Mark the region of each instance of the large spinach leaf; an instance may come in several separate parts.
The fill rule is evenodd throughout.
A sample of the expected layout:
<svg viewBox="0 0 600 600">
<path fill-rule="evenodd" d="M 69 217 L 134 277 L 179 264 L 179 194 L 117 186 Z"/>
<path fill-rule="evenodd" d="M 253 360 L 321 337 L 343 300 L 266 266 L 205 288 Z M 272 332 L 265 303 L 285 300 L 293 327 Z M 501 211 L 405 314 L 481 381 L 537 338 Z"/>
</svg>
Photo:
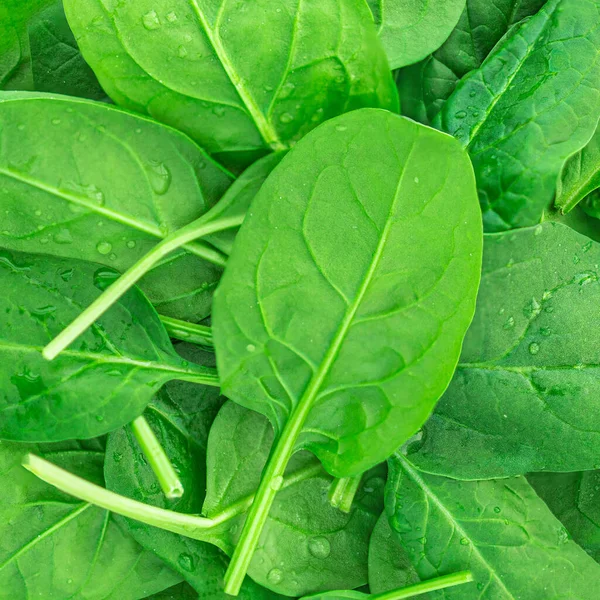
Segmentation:
<svg viewBox="0 0 600 600">
<path fill-rule="evenodd" d="M 2 145 L 0 149 L 0 200 L 3 211 L 0 232 L 0 246 L 20 251 L 35 252 L 99 262 L 119 270 L 125 270 L 168 234 L 196 219 L 214 205 L 232 181 L 232 177 L 182 134 L 142 117 L 132 115 L 108 106 L 77 99 L 25 93 L 0 94 L 0 126 L 2 130 Z M 218 251 L 194 241 L 148 273 L 140 285 L 160 312 L 169 316 L 199 321 L 209 313 L 212 293 L 220 277 L 224 258 Z"/>
<path fill-rule="evenodd" d="M 556 222 L 564 224 L 595 241 L 600 243 L 600 220 L 593 217 L 585 212 L 581 203 L 568 213 L 563 213 L 559 210 L 552 210 L 545 213 L 544 220 Z"/>
<path fill-rule="evenodd" d="M 168 568 L 150 551 L 144 549 L 119 528 L 110 514 L 58 491 L 27 472 L 21 465 L 21 459 L 28 452 L 34 451 L 64 467 L 101 484 L 104 453 L 103 444 L 96 440 L 36 446 L 0 441 L 0 470 L 3 480 L 0 498 L 0 597 L 7 600 L 28 600 L 32 598 L 59 600 L 135 600 L 177 583 L 181 578 Z"/>
<path fill-rule="evenodd" d="M 600 112 L 600 5 L 594 0 L 549 0 L 537 14 L 513 28 L 507 37 L 498 45 L 479 69 L 467 75 L 446 102 L 435 121 L 436 125 L 456 136 L 468 150 L 474 165 L 486 231 L 497 231 L 536 224 L 554 197 L 557 180 L 566 160 L 586 145 L 596 129 Z"/>
<path fill-rule="evenodd" d="M 432 599 L 479 600 L 484 597 L 499 600 L 539 600 L 543 598 L 576 598 L 580 600 L 594 600 L 600 582 L 600 566 L 569 538 L 564 528 L 523 478 L 470 482 L 458 481 L 420 473 L 399 453 L 388 461 L 390 472 L 386 491 L 386 507 L 392 527 L 399 537 L 422 580 L 469 568 L 476 582 L 430 594 Z"/>
<path fill-rule="evenodd" d="M 424 471 L 470 479 L 510 476 L 538 470 L 569 471 L 591 469 L 600 464 L 600 424 L 600 349 L 595 329 L 589 325 L 600 318 L 600 284 L 598 274 L 600 245 L 561 224 L 545 223 L 534 228 L 486 236 L 483 273 L 476 315 L 468 334 L 454 379 L 425 427 L 422 440 L 411 448 L 410 458 Z"/>
<path fill-rule="evenodd" d="M 267 151 L 284 149 L 324 120 L 346 111 L 365 106 L 397 109 L 397 96 L 383 49 L 377 40 L 375 28 L 364 0 L 305 0 L 284 0 L 261 2 L 227 2 L 220 0 L 141 1 L 116 4 L 102 0 L 65 0 L 66 12 L 84 56 L 95 71 L 104 88 L 118 104 L 146 113 L 187 133 L 226 164 L 233 166 L 246 165 Z"/>
<path fill-rule="evenodd" d="M 217 381 L 211 369 L 191 364 L 176 354 L 158 316 L 144 296 L 136 289 L 130 291 L 68 351 L 51 363 L 41 356 L 42 347 L 86 305 L 98 296 L 103 287 L 114 280 L 115 272 L 97 264 L 0 250 L 0 288 L 3 292 L 0 298 L 0 371 L 3 384 L 0 393 L 0 438 L 27 441 L 57 441 L 72 438 L 90 438 L 110 431 L 130 421 L 141 414 L 154 393 L 167 381 L 175 379 L 203 382 Z"/>
<path fill-rule="evenodd" d="M 427 124 L 431 122 L 440 110 L 446 99 L 451 95 L 460 79 L 469 72 L 480 67 L 498 41 L 505 35 L 509 28 L 524 18 L 533 15 L 539 10 L 546 0 L 467 0 L 466 6 L 457 25 L 446 42 L 435 52 L 420 63 L 405 68 L 398 72 L 397 80 L 403 114 Z"/>
<path fill-rule="evenodd" d="M 396 69 L 419 61 L 438 48 L 445 42 L 457 23 L 465 6 L 465 0 L 411 0 L 367 0 L 375 21 L 380 39 L 386 52 L 391 69 Z"/>
<path fill-rule="evenodd" d="M 577 543 L 597 561 L 600 561 L 600 471 L 587 471 L 572 473 L 536 473 L 528 475 L 527 479 L 539 495 L 546 503 L 554 514 L 562 523 L 572 538 Z"/>
<path fill-rule="evenodd" d="M 111 434 L 106 471 L 108 485 L 116 491 L 154 505 L 172 508 L 185 513 L 198 513 L 206 488 L 206 496 L 202 511 L 214 523 L 211 527 L 188 532 L 192 539 L 165 532 L 133 521 L 128 522 L 133 536 L 143 545 L 153 549 L 187 579 L 202 594 L 206 589 L 206 568 L 215 569 L 215 577 L 210 579 L 210 586 L 223 585 L 216 573 L 226 565 L 223 555 L 204 542 L 208 541 L 230 554 L 235 546 L 246 511 L 256 490 L 273 441 L 273 430 L 267 419 L 233 403 L 225 404 L 210 431 L 207 451 L 204 446 L 206 434 L 197 434 L 171 425 L 159 403 L 151 406 L 147 417 L 162 436 L 162 440 L 179 471 L 194 475 L 183 483 L 187 494 L 174 505 L 164 500 L 152 480 L 152 473 L 140 460 L 135 441 L 127 429 Z M 327 500 L 327 492 L 331 479 L 311 454 L 299 453 L 289 467 L 282 489 L 263 532 L 260 548 L 249 571 L 254 580 L 278 592 L 294 596 L 318 589 L 330 589 L 347 585 L 355 587 L 367 581 L 366 571 L 368 540 L 382 506 L 383 472 L 375 470 L 366 476 L 350 514 L 345 514 L 330 506 Z M 207 419 L 204 414 L 190 415 L 190 422 L 195 424 Z M 119 461 L 110 461 L 110 454 L 116 452 Z"/>
<path fill-rule="evenodd" d="M 33 89 L 42 92 L 52 92 L 96 100 L 108 100 L 93 72 L 81 56 L 74 37 L 68 25 L 61 0 L 59 0 L 42 11 L 32 19 L 28 26 L 28 30 L 32 69 Z"/>
<path fill-rule="evenodd" d="M 335 477 L 353 476 L 380 462 L 421 425 L 451 378 L 464 333 L 472 317 L 480 266 L 481 223 L 474 193 L 473 173 L 467 157 L 454 139 L 384 111 L 365 109 L 331 120 L 307 136 L 286 156 L 262 187 L 241 230 L 214 302 L 213 331 L 223 392 L 235 401 L 268 417 L 276 430 L 277 441 L 233 559 L 231 594 L 249 562 L 264 520 L 291 455 L 299 446 L 311 449 Z"/>
</svg>

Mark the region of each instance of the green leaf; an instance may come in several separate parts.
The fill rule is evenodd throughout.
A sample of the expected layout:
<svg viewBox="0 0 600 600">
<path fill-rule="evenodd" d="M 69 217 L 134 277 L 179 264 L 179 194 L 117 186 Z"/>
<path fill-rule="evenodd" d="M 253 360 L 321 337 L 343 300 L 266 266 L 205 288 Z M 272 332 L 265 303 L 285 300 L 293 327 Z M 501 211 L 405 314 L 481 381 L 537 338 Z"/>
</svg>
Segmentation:
<svg viewBox="0 0 600 600">
<path fill-rule="evenodd" d="M 600 566 L 566 536 L 564 528 L 523 478 L 492 481 L 463 482 L 420 473 L 399 453 L 389 460 L 390 473 L 386 490 L 386 505 L 391 525 L 407 551 L 420 577 L 425 579 L 470 568 L 475 582 L 431 594 L 432 599 L 459 600 L 479 600 L 484 597 L 496 600 L 539 600 L 547 598 L 576 598 L 580 600 L 595 600 L 600 582 Z"/>
<path fill-rule="evenodd" d="M 45 7 L 57 1 L 55 0 L 3 0 L 0 6 L 0 89 L 33 89 L 33 80 L 29 42 L 27 31 L 27 26 L 30 20 Z"/>
<path fill-rule="evenodd" d="M 146 600 L 198 600 L 198 595 L 190 585 L 186 583 L 183 583 L 146 598 Z"/>
<path fill-rule="evenodd" d="M 130 421 L 141 414 L 154 393 L 167 381 L 181 379 L 205 383 L 215 378 L 210 369 L 190 364 L 176 354 L 158 316 L 144 296 L 136 289 L 132 290 L 66 352 L 51 363 L 41 356 L 42 347 L 86 305 L 99 295 L 102 288 L 114 280 L 115 272 L 94 263 L 0 250 L 0 288 L 3 292 L 0 298 L 0 371 L 3 384 L 0 394 L 0 438 L 22 441 L 58 441 L 73 438 L 88 438 L 103 434 Z"/>
<path fill-rule="evenodd" d="M 61 0 L 46 8 L 33 18 L 29 24 L 28 31 L 31 54 L 33 85 L 34 89 L 41 92 L 50 92 L 104 101 L 108 99 L 91 69 L 85 62 L 79 51 L 74 37 L 68 25 Z"/>
<path fill-rule="evenodd" d="M 454 139 L 384 111 L 363 110 L 332 120 L 305 138 L 286 156 L 261 189 L 242 228 L 215 299 L 213 329 L 223 391 L 229 398 L 268 417 L 285 444 L 308 447 L 316 453 L 330 473 L 338 477 L 357 475 L 381 461 L 421 426 L 452 375 L 465 331 L 471 319 L 479 276 L 481 227 L 469 161 Z M 297 441 L 289 434 L 290 425 L 305 430 Z"/>
<path fill-rule="evenodd" d="M 594 0 L 549 0 L 537 14 L 513 28 L 507 37 L 497 45 L 482 66 L 465 77 L 444 105 L 435 122 L 437 126 L 457 137 L 470 153 L 476 175 L 486 231 L 497 231 L 536 224 L 554 197 L 557 180 L 566 160 L 588 143 L 596 128 L 600 111 L 600 60 L 600 5 Z"/>
<path fill-rule="evenodd" d="M 390 67 L 396 69 L 419 61 L 438 48 L 445 42 L 457 23 L 465 6 L 465 0 L 410 0 L 367 0 L 375 21 L 379 37 L 387 54 Z"/>
<path fill-rule="evenodd" d="M 0 582 L 2 597 L 17 600 L 40 598 L 56 600 L 134 600 L 161 590 L 178 582 L 181 578 L 168 568 L 151 552 L 144 549 L 118 527 L 110 513 L 77 500 L 40 481 L 21 466 L 21 459 L 28 452 L 35 451 L 63 467 L 77 472 L 94 481 L 102 482 L 103 444 L 97 440 L 37 446 L 4 442 L 0 442 L 0 471 L 3 477 L 2 492 L 0 497 Z"/>
<path fill-rule="evenodd" d="M 376 37 L 376 31 L 364 0 L 326 0 L 303 2 L 288 0 L 277 2 L 232 2 L 200 0 L 142 0 L 108 7 L 100 0 L 65 0 L 65 7 L 69 21 L 85 58 L 95 71 L 102 85 L 116 103 L 136 111 L 146 113 L 185 132 L 226 164 L 239 169 L 267 152 L 286 148 L 320 123 L 340 113 L 366 106 L 397 110 L 397 95 L 384 52 Z"/>
<path fill-rule="evenodd" d="M 587 471 L 572 473 L 538 473 L 530 474 L 526 477 L 537 493 L 546 503 L 550 509 L 565 527 L 572 539 L 597 561 L 600 561 L 600 471 Z"/>
<path fill-rule="evenodd" d="M 600 245 L 561 224 L 548 222 L 535 227 L 486 237 L 482 280 L 475 319 L 467 335 L 455 377 L 424 428 L 422 441 L 409 447 L 410 458 L 421 470 L 463 479 L 503 477 L 541 470 L 572 471 L 591 469 L 600 464 L 600 450 L 596 442 L 600 429 L 600 348 L 593 323 L 600 318 L 600 284 L 598 276 Z"/>
<path fill-rule="evenodd" d="M 375 594 L 387 591 L 391 589 L 406 587 L 420 580 L 405 550 L 392 530 L 385 511 L 380 517 L 373 531 L 369 544 L 368 570 L 370 591 Z M 427 596 L 423 596 L 421 600 L 427 600 Z"/>
<path fill-rule="evenodd" d="M 169 503 L 158 493 L 150 471 L 140 460 L 135 441 L 127 428 L 110 435 L 109 458 L 106 464 L 107 481 L 111 489 L 144 502 L 192 514 L 199 513 L 205 490 L 207 495 L 201 512 L 216 523 L 210 528 L 189 533 L 199 540 L 179 536 L 132 521 L 127 522 L 135 539 L 148 548 L 153 548 L 165 561 L 182 574 L 199 593 L 205 593 L 207 560 L 211 569 L 223 568 L 223 573 L 210 578 L 210 585 L 221 582 L 226 563 L 223 555 L 204 542 L 209 542 L 229 553 L 233 551 L 247 509 L 256 490 L 273 441 L 273 430 L 266 418 L 229 402 L 221 410 L 210 431 L 207 452 L 201 434 L 191 437 L 189 431 L 171 426 L 160 404 L 151 406 L 146 416 L 154 426 L 179 472 L 190 475 L 184 483 L 186 494 L 178 503 Z M 380 468 L 366 475 L 351 513 L 347 515 L 330 506 L 327 500 L 327 492 L 331 479 L 310 453 L 298 453 L 286 471 L 286 479 L 263 533 L 260 550 L 255 557 L 249 574 L 255 581 L 280 593 L 296 596 L 317 589 L 362 585 L 367 579 L 366 569 L 368 541 L 382 506 L 382 493 L 385 480 Z M 206 415 L 189 415 L 190 423 L 206 421 Z M 116 463 L 110 460 L 111 451 L 120 458 Z"/>
<path fill-rule="evenodd" d="M 0 246 L 21 251 L 42 253 L 97 262 L 124 271 L 168 235 L 207 212 L 223 194 L 233 178 L 182 134 L 142 117 L 129 114 L 109 106 L 88 101 L 40 94 L 5 93 L 0 95 L 0 127 L 2 131 L 2 145 L 0 149 L 0 184 L 3 215 L 0 231 Z M 221 268 L 207 260 L 224 264 L 223 256 L 208 246 L 193 242 L 148 273 L 141 283 L 141 288 L 161 313 L 183 319 L 200 320 L 209 314 L 212 293 L 221 275 Z"/>
<path fill-rule="evenodd" d="M 595 241 L 600 243 L 600 220 L 589 215 L 584 211 L 583 207 L 586 203 L 582 203 L 568 213 L 564 214 L 559 211 L 548 211 L 544 216 L 544 220 L 558 222 L 564 224 Z"/>
<path fill-rule="evenodd" d="M 497 43 L 515 23 L 538 12 L 546 0 L 467 0 L 466 7 L 456 27 L 447 40 L 438 50 L 421 62 L 401 70 L 397 73 L 397 80 L 403 114 L 424 123 L 429 124 L 439 112 L 445 101 L 454 90 L 459 80 L 472 70 L 479 68 Z"/>
</svg>

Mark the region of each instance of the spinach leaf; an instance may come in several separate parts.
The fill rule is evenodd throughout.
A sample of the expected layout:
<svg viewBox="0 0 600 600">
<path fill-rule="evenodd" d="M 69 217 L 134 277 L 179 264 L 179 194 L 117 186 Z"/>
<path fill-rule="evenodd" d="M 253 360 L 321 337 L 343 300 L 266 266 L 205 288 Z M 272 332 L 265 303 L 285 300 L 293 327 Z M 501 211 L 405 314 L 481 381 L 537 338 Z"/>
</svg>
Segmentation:
<svg viewBox="0 0 600 600">
<path fill-rule="evenodd" d="M 388 58 L 391 69 L 396 69 L 419 61 L 438 48 L 446 41 L 458 21 L 465 6 L 465 0 L 447 0 L 441 1 L 415 0 L 367 0 L 377 26 L 378 34 Z"/>
<path fill-rule="evenodd" d="M 135 441 L 127 429 L 111 434 L 106 471 L 108 484 L 111 489 L 151 504 L 197 514 L 206 488 L 206 495 L 202 512 L 215 523 L 211 528 L 189 532 L 196 540 L 161 531 L 133 521 L 128 522 L 133 536 L 143 545 L 154 550 L 178 571 L 201 593 L 205 592 L 207 560 L 222 568 L 226 564 L 222 555 L 205 543 L 209 542 L 229 553 L 233 550 L 247 509 L 255 492 L 273 440 L 273 430 L 266 418 L 229 402 L 221 410 L 210 431 L 207 452 L 200 437 L 170 426 L 160 406 L 151 406 L 147 417 L 163 435 L 162 441 L 180 472 L 193 474 L 197 481 L 185 481 L 186 496 L 176 504 L 165 501 L 156 488 L 150 471 L 140 460 Z M 297 596 L 312 590 L 348 585 L 355 587 L 367 581 L 366 571 L 368 540 L 382 506 L 383 477 L 380 469 L 367 474 L 351 513 L 347 515 L 331 507 L 327 500 L 327 492 L 331 479 L 309 453 L 298 453 L 289 467 L 283 487 L 264 530 L 260 551 L 256 554 L 250 573 L 255 581 L 280 593 Z M 118 462 L 110 461 L 111 452 L 116 452 Z M 193 420 L 206 420 L 206 416 L 199 414 Z M 191 444 L 195 451 L 186 452 Z M 221 576 L 213 579 L 221 584 Z"/>
<path fill-rule="evenodd" d="M 378 593 L 397 588 L 404 588 L 420 580 L 407 554 L 389 525 L 387 514 L 384 512 L 380 517 L 373 531 L 369 544 L 368 571 L 369 586 L 371 593 Z M 427 600 L 425 596 L 422 600 Z"/>
<path fill-rule="evenodd" d="M 530 474 L 526 477 L 537 493 L 546 503 L 555 516 L 559 519 L 575 542 L 581 546 L 596 562 L 600 561 L 600 471 L 587 471 L 572 473 L 538 473 Z"/>
<path fill-rule="evenodd" d="M 600 51 L 600 6 L 593 0 L 549 0 L 537 14 L 515 27 L 493 51 L 480 68 L 466 76 L 443 106 L 435 121 L 436 126 L 455 135 L 469 151 L 476 174 L 486 231 L 498 231 L 537 224 L 554 196 L 557 181 L 566 160 L 588 143 L 596 128 L 600 111 L 600 63 L 597 58 Z"/>
<path fill-rule="evenodd" d="M 33 80 L 29 42 L 27 31 L 27 24 L 38 12 L 56 0 L 3 0 L 0 6 L 0 89 L 33 89 Z"/>
<path fill-rule="evenodd" d="M 190 585 L 186 583 L 183 583 L 148 597 L 146 600 L 198 600 L 198 595 Z"/>
<path fill-rule="evenodd" d="M 31 20 L 28 29 L 31 56 L 33 83 L 33 89 L 42 92 L 50 92 L 104 101 L 108 99 L 91 69 L 85 62 L 79 51 L 74 37 L 68 25 L 61 0 L 59 0 L 42 11 Z"/>
<path fill-rule="evenodd" d="M 537 600 L 554 597 L 575 598 L 579 600 L 594 600 L 600 582 L 600 566 L 569 538 L 564 528 L 523 478 L 469 482 L 453 480 L 421 473 L 402 455 L 396 454 L 388 462 L 390 471 L 386 493 L 386 507 L 392 528 L 399 537 L 419 575 L 423 579 L 468 568 L 472 571 L 475 583 L 448 589 L 439 594 L 431 594 L 432 598 L 479 600 L 487 597 L 496 600 Z"/>
<path fill-rule="evenodd" d="M 422 470 L 452 477 L 471 479 L 512 476 L 538 470 L 571 471 L 592 469 L 600 463 L 598 414 L 600 410 L 600 349 L 595 330 L 589 326 L 600 317 L 600 283 L 598 279 L 600 245 L 559 223 L 545 223 L 533 228 L 486 237 L 482 280 L 475 319 L 466 337 L 460 361 L 454 379 L 424 428 L 422 440 L 410 447 L 410 459 Z"/>
<path fill-rule="evenodd" d="M 216 378 L 211 369 L 190 364 L 176 354 L 158 316 L 144 296 L 136 289 L 132 290 L 80 339 L 77 345 L 53 362 L 46 361 L 41 354 L 42 348 L 69 320 L 98 295 L 102 288 L 115 279 L 115 272 L 92 263 L 0 250 L 0 312 L 3 316 L 0 322 L 0 360 L 3 385 L 0 394 L 0 438 L 22 441 L 57 441 L 73 438 L 88 438 L 103 434 L 127 423 L 142 413 L 154 393 L 167 381 L 177 379 L 216 384 Z"/>
<path fill-rule="evenodd" d="M 116 103 L 151 116 L 184 131 L 225 164 L 237 169 L 271 150 L 285 149 L 321 122 L 337 114 L 365 106 L 397 109 L 397 95 L 384 52 L 376 37 L 376 31 L 364 0 L 346 0 L 341 4 L 336 0 L 287 0 L 238 4 L 212 0 L 140 1 L 114 5 L 102 0 L 66 0 L 64 4 L 69 21 L 84 56 L 95 71 L 102 85 Z"/>
<path fill-rule="evenodd" d="M 170 233 L 196 219 L 214 205 L 231 183 L 233 178 L 183 135 L 146 118 L 132 115 L 108 106 L 81 100 L 37 94 L 5 93 L 0 96 L 0 126 L 2 130 L 2 145 L 0 149 L 0 197 L 3 218 L 0 230 L 0 246 L 20 251 L 35 252 L 98 262 L 119 270 L 125 270 Z M 140 285 L 161 314 L 199 321 L 209 313 L 212 293 L 220 277 L 224 260 L 222 254 L 198 242 L 193 242 L 148 273 Z"/>
<path fill-rule="evenodd" d="M 134 600 L 161 590 L 178 582 L 181 578 L 168 568 L 150 551 L 144 549 L 118 527 L 112 516 L 108 513 L 60 492 L 37 479 L 21 466 L 21 459 L 28 452 L 34 451 L 68 469 L 73 470 L 94 481 L 101 482 L 104 453 L 103 443 L 98 440 L 34 446 L 0 441 L 0 471 L 4 477 L 0 497 L 0 581 L 2 598 L 14 600 L 27 600 L 31 598 L 51 598 L 55 600 Z"/>
<path fill-rule="evenodd" d="M 384 111 L 365 109 L 331 120 L 310 134 L 289 152 L 262 187 L 241 230 L 213 304 L 213 332 L 222 389 L 229 398 L 268 417 L 276 431 L 277 441 L 232 561 L 229 593 L 234 593 L 248 564 L 289 459 L 297 448 L 310 448 L 336 478 L 357 475 L 381 461 L 421 426 L 451 377 L 465 331 L 472 317 L 480 266 L 481 223 L 475 197 L 472 170 L 465 154 L 454 139 Z"/>
<path fill-rule="evenodd" d="M 397 80 L 403 114 L 427 124 L 433 120 L 462 77 L 471 71 L 480 67 L 494 47 L 513 25 L 521 20 L 538 12 L 546 0 L 467 0 L 465 8 L 456 27 L 443 45 L 429 57 L 417 64 L 404 68 L 397 73 Z"/>
<path fill-rule="evenodd" d="M 584 211 L 583 207 L 586 203 L 582 203 L 566 214 L 560 211 L 552 210 L 545 213 L 544 220 L 561 223 L 588 237 L 596 242 L 600 242 L 600 220 L 589 215 Z"/>
</svg>

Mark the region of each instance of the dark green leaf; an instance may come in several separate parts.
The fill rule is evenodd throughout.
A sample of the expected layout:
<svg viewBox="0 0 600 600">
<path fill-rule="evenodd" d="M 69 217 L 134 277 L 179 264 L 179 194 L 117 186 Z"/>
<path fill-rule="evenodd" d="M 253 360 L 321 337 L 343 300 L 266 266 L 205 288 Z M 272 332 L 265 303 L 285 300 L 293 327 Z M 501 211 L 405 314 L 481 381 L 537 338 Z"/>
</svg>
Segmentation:
<svg viewBox="0 0 600 600">
<path fill-rule="evenodd" d="M 420 473 L 402 456 L 398 454 L 389 461 L 390 472 L 386 494 L 386 506 L 392 527 L 399 537 L 421 579 L 429 579 L 439 575 L 469 569 L 473 572 L 474 582 L 431 594 L 431 599 L 460 600 L 479 600 L 486 598 L 497 600 L 537 600 L 553 598 L 571 598 L 579 600 L 595 600 L 600 582 L 600 566 L 569 538 L 564 528 L 523 478 L 492 481 L 463 482 Z"/>
<path fill-rule="evenodd" d="M 509 28 L 522 19 L 536 13 L 547 0 L 467 0 L 466 7 L 457 25 L 446 42 L 433 54 L 418 64 L 405 68 L 398 72 L 397 79 L 403 113 L 424 123 L 429 124 L 439 112 L 444 102 L 454 90 L 459 80 L 469 72 L 480 67 L 498 41 L 505 35 Z"/>
<path fill-rule="evenodd" d="M 302 140 L 283 160 L 263 185 L 241 230 L 214 302 L 213 331 L 223 392 L 237 402 L 269 417 L 279 435 L 286 427 L 304 431 L 297 441 L 284 432 L 281 444 L 305 446 L 319 456 L 328 471 L 338 477 L 354 476 L 380 462 L 421 426 L 450 379 L 466 329 L 472 317 L 480 267 L 481 224 L 470 163 L 457 142 L 450 137 L 387 112 L 365 109 L 331 120 Z"/>
<path fill-rule="evenodd" d="M 420 61 L 443 44 L 456 24 L 465 6 L 465 0 L 416 0 L 367 0 L 373 14 L 379 37 L 387 54 L 391 69 L 396 69 Z"/>
<path fill-rule="evenodd" d="M 384 52 L 376 37 L 376 31 L 364 0 L 323 0 L 266 2 L 186 0 L 141 0 L 107 7 L 101 0 L 65 0 L 65 10 L 84 56 L 113 100 L 127 108 L 146 113 L 187 133 L 226 164 L 239 168 L 271 150 L 283 150 L 320 123 L 337 114 L 365 106 L 397 109 L 397 95 Z"/>
<path fill-rule="evenodd" d="M 187 363 L 177 355 L 159 318 L 148 301 L 137 289 L 133 289 L 68 350 L 50 363 L 42 357 L 41 350 L 81 309 L 97 297 L 104 286 L 114 280 L 115 272 L 94 263 L 0 250 L 0 315 L 0 372 L 3 383 L 0 392 L 0 438 L 27 441 L 56 441 L 73 438 L 88 438 L 103 434 L 130 421 L 141 414 L 154 393 L 166 382 L 175 379 L 206 381 L 207 369 Z"/>
<path fill-rule="evenodd" d="M 528 475 L 528 480 L 540 497 L 544 500 L 556 517 L 560 520 L 575 542 L 579 544 L 595 561 L 600 561 L 600 471 L 595 471 L 570 473 L 537 473 Z"/>
<path fill-rule="evenodd" d="M 3 482 L 0 500 L 0 597 L 12 600 L 28 600 L 35 598 L 58 600 L 135 600 L 175 584 L 181 579 L 175 572 L 171 571 L 151 552 L 144 549 L 119 528 L 109 513 L 77 500 L 40 481 L 21 466 L 21 459 L 28 452 L 36 452 L 66 469 L 76 472 L 91 480 L 102 483 L 103 445 L 97 440 L 37 446 L 0 442 L 0 470 Z"/>
<path fill-rule="evenodd" d="M 188 583 L 183 583 L 146 598 L 146 600 L 198 600 L 198 594 Z"/>
<path fill-rule="evenodd" d="M 549 211 L 544 215 L 544 220 L 552 221 L 562 223 L 595 241 L 600 243 L 600 220 L 589 215 L 583 210 L 583 206 L 581 203 L 568 213 L 564 214 L 559 211 Z"/>
<path fill-rule="evenodd" d="M 0 127 L 2 134 L 0 153 L 0 205 L 3 210 L 0 231 L 0 246 L 21 251 L 42 253 L 97 262 L 124 271 L 167 235 L 196 219 L 214 205 L 231 183 L 232 177 L 182 134 L 147 119 L 99 103 L 40 94 L 5 93 L 0 95 Z M 140 286 L 161 313 L 193 321 L 203 319 L 209 312 L 212 293 L 221 275 L 221 269 L 203 258 L 218 253 L 195 241 L 147 274 Z"/>
<path fill-rule="evenodd" d="M 468 150 L 475 170 L 486 231 L 497 231 L 536 224 L 554 197 L 557 180 L 566 160 L 586 145 L 596 129 L 600 112 L 600 60 L 600 5 L 594 0 L 549 0 L 536 15 L 516 26 L 494 50 L 480 68 L 466 76 L 444 105 L 435 122 L 437 126 L 457 137 Z"/>
<path fill-rule="evenodd" d="M 32 70 L 34 89 L 41 92 L 50 92 L 98 100 L 108 100 L 90 67 L 86 64 L 78 49 L 75 39 L 68 25 L 61 0 L 59 0 L 35 16 L 29 24 L 28 30 L 31 53 Z"/>
<path fill-rule="evenodd" d="M 535 227 L 486 237 L 482 280 L 475 319 L 466 337 L 456 376 L 424 429 L 423 440 L 410 448 L 410 458 L 423 470 L 453 477 L 471 479 L 512 476 L 538 470 L 571 471 L 591 469 L 600 464 L 600 448 L 597 443 L 600 427 L 600 346 L 596 329 L 592 324 L 600 319 L 600 284 L 599 279 L 600 245 L 561 224 L 548 222 Z"/>
</svg>

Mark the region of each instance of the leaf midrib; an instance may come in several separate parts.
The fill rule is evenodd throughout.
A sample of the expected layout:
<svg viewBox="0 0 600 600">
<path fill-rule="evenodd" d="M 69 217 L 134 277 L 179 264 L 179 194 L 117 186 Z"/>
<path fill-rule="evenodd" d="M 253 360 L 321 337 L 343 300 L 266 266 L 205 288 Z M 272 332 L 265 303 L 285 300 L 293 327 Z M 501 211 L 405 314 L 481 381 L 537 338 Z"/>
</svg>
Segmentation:
<svg viewBox="0 0 600 600">
<path fill-rule="evenodd" d="M 490 565 L 470 536 L 463 528 L 458 521 L 439 499 L 419 474 L 399 453 L 394 456 L 401 464 L 403 469 L 440 511 L 459 533 L 463 537 L 469 540 L 471 545 L 472 551 L 485 566 L 500 586 L 513 600 L 517 600 L 513 594 L 507 589 L 504 583 L 497 573 L 495 568 Z"/>
<path fill-rule="evenodd" d="M 252 94 L 243 81 L 237 73 L 222 43 L 219 35 L 211 29 L 206 18 L 198 4 L 197 0 L 190 0 L 191 5 L 205 34 L 225 72 L 229 80 L 234 87 L 244 105 L 247 109 L 265 143 L 271 147 L 274 151 L 286 149 L 286 145 L 282 142 L 274 128 L 260 109 Z M 219 11 L 220 15 L 226 2 L 222 1 Z"/>
</svg>

